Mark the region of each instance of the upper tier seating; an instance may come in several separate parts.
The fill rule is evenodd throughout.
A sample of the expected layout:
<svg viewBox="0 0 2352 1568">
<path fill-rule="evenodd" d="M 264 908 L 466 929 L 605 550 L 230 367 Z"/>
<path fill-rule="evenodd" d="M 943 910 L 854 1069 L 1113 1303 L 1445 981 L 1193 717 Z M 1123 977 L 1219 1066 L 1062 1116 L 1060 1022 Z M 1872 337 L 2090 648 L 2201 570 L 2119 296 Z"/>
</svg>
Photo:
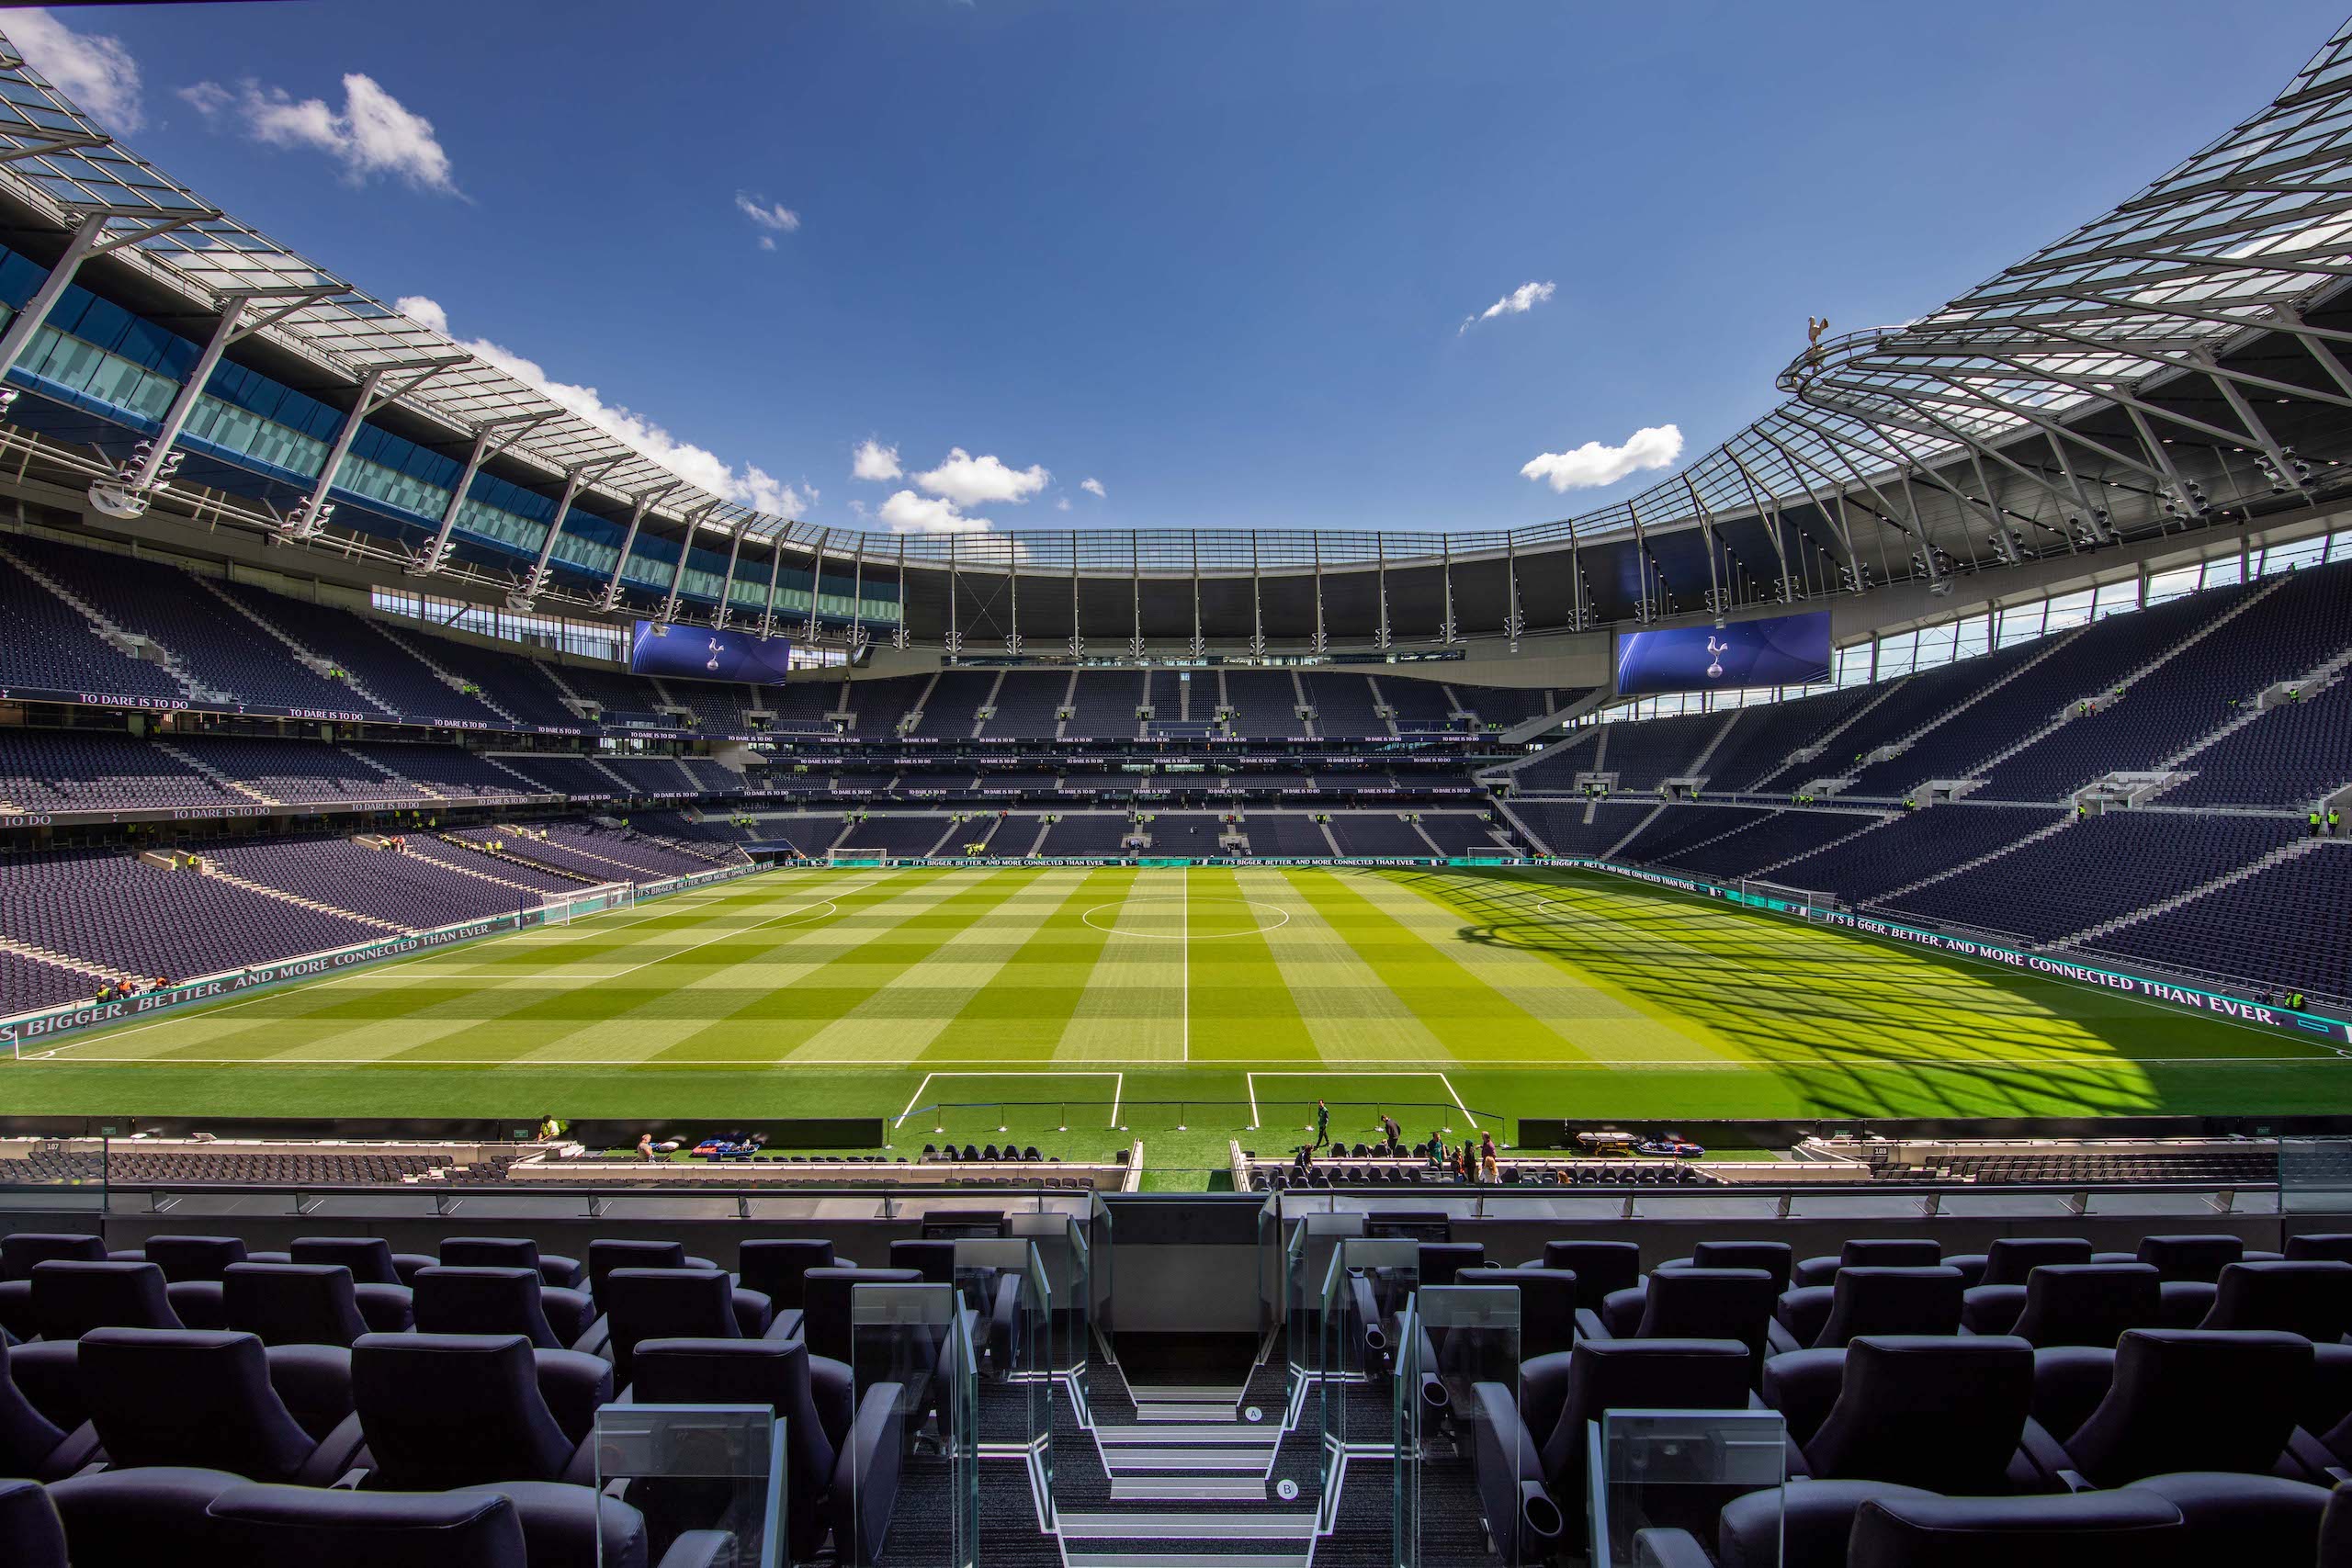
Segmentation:
<svg viewBox="0 0 2352 1568">
<path fill-rule="evenodd" d="M 1827 735 L 1883 693 L 1881 686 L 1860 685 L 1841 690 L 1739 709 L 1732 728 L 1710 756 L 1706 770 L 1711 793 L 1720 794 L 1758 789 L 1791 767 L 1804 766 L 1788 762 L 1792 752 L 1825 743 Z"/>
<path fill-rule="evenodd" d="M 1958 718 L 1930 730 L 1899 755 L 1868 765 L 1857 776 L 1852 794 L 1894 795 L 1932 779 L 1973 776 L 1974 767 L 2050 723 L 2073 703 L 2108 692 L 2201 626 L 2238 604 L 2248 591 L 2241 584 L 2185 596 L 2143 612 L 2111 615 L 2072 636 L 2053 654 L 2025 668 L 1991 700 L 1971 705 Z"/>
<path fill-rule="evenodd" d="M 2110 772 L 2151 770 L 2234 716 L 2233 703 L 2249 703 L 2270 684 L 2297 680 L 2352 645 L 2352 561 L 2302 570 L 2256 584 L 2263 598 L 2127 689 L 2114 705 L 2068 722 L 1988 773 L 1985 795 L 2007 799 L 2057 799 Z"/>
<path fill-rule="evenodd" d="M 930 682 L 927 676 L 903 676 L 847 682 L 845 709 L 856 716 L 847 734 L 863 739 L 886 739 L 896 734 L 898 726 Z"/>
<path fill-rule="evenodd" d="M 456 747 L 392 742 L 354 742 L 346 750 L 364 760 L 370 761 L 403 779 L 420 784 L 445 796 L 492 798 L 544 793 L 533 784 L 495 762 Z"/>
<path fill-rule="evenodd" d="M 1561 856 L 1600 856 L 1640 825 L 1655 807 L 1644 803 L 1608 803 L 1590 807 L 1591 820 L 1587 822 L 1588 806 L 1581 802 L 1557 804 L 1524 801 L 1512 803 L 1511 811 L 1529 826 L 1543 846 Z"/>
<path fill-rule="evenodd" d="M 1679 863 L 1678 857 L 1683 852 L 1781 815 L 1768 808 L 1738 807 L 1669 806 L 1643 826 L 1634 838 L 1616 852 L 1614 858 L 1646 863 Z"/>
<path fill-rule="evenodd" d="M 1370 680 L 1364 675 L 1325 671 L 1301 671 L 1300 679 L 1309 704 L 1315 710 L 1314 727 L 1317 734 L 1324 738 L 1356 739 L 1385 737 L 1391 733 L 1389 726 L 1377 713 Z"/>
<path fill-rule="evenodd" d="M 1329 830 L 1342 857 L 1429 857 L 1432 850 L 1414 823 L 1399 819 L 1391 814 L 1373 812 L 1332 813 Z"/>
<path fill-rule="evenodd" d="M 1888 688 L 1829 743 L 1822 756 L 1769 776 L 1775 786 L 1786 788 L 1812 779 L 1857 776 L 1869 751 L 1902 741 L 1949 715 L 1951 709 L 2015 672 L 2022 666 L 2052 651 L 2052 642 L 2046 638 L 2018 644 L 1965 659 L 1868 689 Z"/>
<path fill-rule="evenodd" d="M 77 611 L 6 560 L 0 558 L 0 687 L 51 690 L 176 703 L 184 699 L 183 692 L 160 665 L 128 655 L 104 640 Z M 0 538 L 0 549 L 14 549 L 17 538 Z"/>
<path fill-rule="evenodd" d="M 141 558 L 77 549 L 27 536 L 9 536 L 4 547 L 46 574 L 124 630 L 150 637 L 178 659 L 197 682 L 256 705 L 392 716 L 340 682 L 314 673 L 251 620 L 178 569 Z"/>
<path fill-rule="evenodd" d="M 526 728 L 579 728 L 585 721 L 563 704 L 553 683 L 545 677 L 541 661 L 519 651 L 509 651 L 418 632 L 410 626 L 379 626 L 391 642 L 414 650 L 450 673 L 481 688 L 488 701 Z"/>
<path fill-rule="evenodd" d="M 983 738 L 1026 739 L 1051 739 L 1060 727 L 1059 713 L 1069 681 L 1066 671 L 1008 671 L 997 690 L 993 714 L 979 731 Z"/>
<path fill-rule="evenodd" d="M 1499 823 L 1469 812 L 1422 812 L 1419 828 L 1438 846 L 1441 852 L 1451 857 L 1483 856 L 1502 853 L 1502 847 L 1495 835 Z"/>
<path fill-rule="evenodd" d="M 627 793 L 627 784 L 588 759 L 548 753 L 501 753 L 498 763 L 540 784 L 548 792 L 570 795 L 605 798 Z"/>
<path fill-rule="evenodd" d="M 1702 758 L 1732 719 L 1723 713 L 1686 715 L 1638 723 L 1620 723 L 1608 726 L 1599 770 L 1617 774 L 1617 789 L 1627 792 L 1651 791 L 1668 779 L 1705 773 L 1712 763 L 1702 766 Z M 1596 766 L 1588 760 L 1585 768 Z"/>
<path fill-rule="evenodd" d="M 1882 818 L 1876 815 L 1793 810 L 1771 812 L 1724 838 L 1709 842 L 1692 842 L 1659 858 L 1663 863 L 1715 879 L 1755 875 L 1780 863 L 1868 829 Z M 1691 807 L 1668 807 L 1669 812 Z"/>
<path fill-rule="evenodd" d="M 272 800 L 288 804 L 353 802 L 379 802 L 400 806 L 415 806 L 431 798 L 416 785 L 390 778 L 349 751 L 322 741 L 173 734 L 164 743 L 206 768 L 252 788 Z"/>
<path fill-rule="evenodd" d="M 2197 775 L 2161 796 L 2166 806 L 2306 806 L 2352 784 L 2352 680 L 2341 680 L 2322 692 L 2262 710 L 2259 716 L 2180 764 Z"/>
<path fill-rule="evenodd" d="M 1439 682 L 1389 672 L 1372 678 L 1391 710 L 1396 728 L 1404 733 L 1453 730 L 1459 728 L 1453 717 L 1457 708 L 1445 685 Z"/>
<path fill-rule="evenodd" d="M 1227 669 L 1223 671 L 1226 705 L 1233 711 L 1228 730 L 1235 736 L 1282 739 L 1309 735 L 1309 724 L 1296 715 L 1300 701 L 1291 672 L 1285 670 Z M 1196 691 L 1193 697 L 1194 717 L 1202 717 L 1200 694 Z"/>
<path fill-rule="evenodd" d="M 1552 709 L 1548 700 L 1556 694 L 1543 688 L 1469 686 L 1457 682 L 1448 683 L 1456 702 L 1464 709 L 1473 713 L 1484 727 L 1506 728 Z M 1556 694 L 1565 706 L 1587 694 L 1579 691 Z"/>
<path fill-rule="evenodd" d="M 505 721 L 481 701 L 442 682 L 422 660 L 384 633 L 374 621 L 345 610 L 271 593 L 247 583 L 223 582 L 219 591 L 313 655 L 332 661 L 387 707 L 411 720 L 503 727 Z"/>
<path fill-rule="evenodd" d="M 619 667 L 596 663 L 567 663 L 560 668 L 539 665 L 540 672 L 599 707 L 605 726 L 674 728 L 678 720 L 659 711 L 665 700 L 650 679 L 627 672 Z"/>
<path fill-rule="evenodd" d="M 1333 857 L 1332 845 L 1322 826 L 1306 814 L 1254 812 L 1247 815 L 1242 827 L 1254 856 L 1276 858 L 1327 859 Z"/>
<path fill-rule="evenodd" d="M 1072 694 L 1072 716 L 1065 727 L 1069 739 L 1132 739 L 1141 731 L 1136 711 L 1147 702 L 1146 681 L 1139 672 L 1124 671 L 1080 671 Z"/>
</svg>

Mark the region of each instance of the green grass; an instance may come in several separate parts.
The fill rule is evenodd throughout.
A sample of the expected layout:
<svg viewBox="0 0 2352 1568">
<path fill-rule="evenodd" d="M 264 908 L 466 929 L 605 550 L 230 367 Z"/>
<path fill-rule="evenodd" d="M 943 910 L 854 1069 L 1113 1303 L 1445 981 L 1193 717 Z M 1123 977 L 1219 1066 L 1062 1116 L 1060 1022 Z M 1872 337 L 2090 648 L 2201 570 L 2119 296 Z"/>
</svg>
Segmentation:
<svg viewBox="0 0 2352 1568">
<path fill-rule="evenodd" d="M 1336 1130 L 1361 1138 L 1386 1109 L 1414 1135 L 1530 1115 L 1654 1121 L 1816 1116 L 2224 1114 L 2352 1111 L 2352 1064 L 2290 1036 L 2004 968 L 1982 966 L 1590 873 L 1269 868 L 1227 869 L 790 870 L 572 924 L 492 940 L 88 1035 L 0 1069 L 11 1113 L 476 1116 L 907 1114 L 891 1140 L 904 1153 L 938 1135 L 986 1143 L 999 1128 L 1066 1155 L 1144 1139 L 1150 1168 L 1222 1168 L 1227 1138 L 1280 1147 L 1329 1099 Z"/>
</svg>

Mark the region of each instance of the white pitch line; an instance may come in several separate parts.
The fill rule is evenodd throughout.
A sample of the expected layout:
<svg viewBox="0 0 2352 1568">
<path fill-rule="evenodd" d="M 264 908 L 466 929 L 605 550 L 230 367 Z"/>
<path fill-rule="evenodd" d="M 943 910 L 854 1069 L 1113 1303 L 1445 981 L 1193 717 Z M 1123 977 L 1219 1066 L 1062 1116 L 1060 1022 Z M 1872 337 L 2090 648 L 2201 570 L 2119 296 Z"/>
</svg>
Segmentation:
<svg viewBox="0 0 2352 1568">
<path fill-rule="evenodd" d="M 1182 893 L 1182 923 L 1180 954 L 1182 976 L 1180 990 L 1180 1061 L 1189 1064 L 1189 890 L 1190 872 L 1188 868 L 1179 868 L 1178 873 Z"/>
<path fill-rule="evenodd" d="M 1562 1071 L 1664 1067 L 1729 1071 L 1774 1066 L 1834 1068 L 1840 1071 L 1915 1070 L 1920 1067 L 2022 1070 L 2057 1066 L 2125 1067 L 2149 1066 L 2235 1066 L 2261 1065 L 2352 1066 L 2352 1061 L 2328 1056 L 2199 1057 L 2137 1058 L 2103 1056 L 2056 1057 L 2039 1056 L 1983 1059 L 1926 1058 L 1843 1062 L 1807 1058 L 1577 1059 L 1501 1059 L 1476 1064 L 1482 1069 L 1544 1068 Z M 854 1067 L 870 1072 L 891 1066 L 869 1058 L 576 1058 L 527 1062 L 494 1061 L 479 1057 L 397 1059 L 345 1056 L 190 1057 L 76 1056 L 77 1063 L 270 1067 L 409 1066 L 461 1066 L 507 1071 L 591 1066 L 631 1067 L 720 1066 L 749 1070 L 787 1067 Z M 1338 1065 L 1348 1061 L 1384 1062 L 1383 1058 L 1337 1058 L 1332 1066 L 1317 1072 L 1252 1072 L 1245 1077 L 1444 1077 L 1434 1070 L 1374 1066 L 1353 1070 Z M 994 1070 L 967 1070 L 941 1076 L 977 1077 L 1037 1076 Z M 988 1058 L 933 1058 L 971 1064 L 975 1069 L 985 1067 Z M 1108 1069 L 1094 1073 L 1074 1072 L 1063 1076 L 1124 1077 Z M 52 1053 L 47 1051 L 22 1055 L 25 1062 L 45 1059 Z"/>
<path fill-rule="evenodd" d="M 1111 1123 L 1114 1128 L 1118 1124 L 1117 1114 L 1124 1092 L 1124 1072 L 1109 1070 L 1057 1069 L 1047 1070 L 951 1071 L 947 1070 L 927 1071 L 908 1103 L 892 1123 L 895 1131 L 922 1102 L 924 1092 L 934 1077 L 988 1078 L 992 1077 L 1112 1077 L 1115 1082 Z M 813 1061 L 795 1057 L 790 1066 L 854 1066 L 870 1068 L 877 1065 L 868 1059 L 843 1059 L 837 1061 Z M 599 1063 L 584 1065 L 613 1065 Z"/>
<path fill-rule="evenodd" d="M 732 939 L 776 923 L 789 916 L 832 904 L 834 900 L 829 898 L 811 901 L 777 913 L 751 926 L 723 931 L 704 941 L 659 955 L 609 975 L 571 976 L 584 982 L 599 983 L 618 979 L 651 964 L 666 961 L 718 942 Z M 843 896 L 875 886 L 874 881 L 838 890 Z"/>
</svg>

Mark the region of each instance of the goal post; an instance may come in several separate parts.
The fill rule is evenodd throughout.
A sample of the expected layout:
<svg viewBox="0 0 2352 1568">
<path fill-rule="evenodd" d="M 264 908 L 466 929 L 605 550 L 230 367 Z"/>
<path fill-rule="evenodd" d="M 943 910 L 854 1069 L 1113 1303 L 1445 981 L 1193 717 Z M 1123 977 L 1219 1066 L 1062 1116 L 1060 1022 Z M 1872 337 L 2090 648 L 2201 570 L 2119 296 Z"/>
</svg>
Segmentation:
<svg viewBox="0 0 2352 1568">
<path fill-rule="evenodd" d="M 869 868 L 887 864 L 893 857 L 893 852 L 881 848 L 837 848 L 827 851 L 826 864 L 834 867 L 854 866 Z"/>
<path fill-rule="evenodd" d="M 1801 914 L 1808 919 L 1838 908 L 1838 899 L 1833 892 L 1804 888 L 1752 877 L 1740 877 L 1735 886 L 1742 903 Z"/>
<path fill-rule="evenodd" d="M 546 897 L 537 909 L 538 924 L 568 924 L 572 920 L 616 908 L 632 908 L 637 900 L 637 887 L 633 883 L 619 882 L 594 886 Z"/>
</svg>

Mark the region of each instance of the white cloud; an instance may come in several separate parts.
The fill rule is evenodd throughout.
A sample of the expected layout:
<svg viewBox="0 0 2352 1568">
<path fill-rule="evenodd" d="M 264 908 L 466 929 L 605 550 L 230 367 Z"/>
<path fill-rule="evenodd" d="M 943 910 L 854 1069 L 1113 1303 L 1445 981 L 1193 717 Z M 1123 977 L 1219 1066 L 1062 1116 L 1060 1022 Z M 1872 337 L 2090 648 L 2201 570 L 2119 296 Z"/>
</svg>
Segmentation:
<svg viewBox="0 0 2352 1568">
<path fill-rule="evenodd" d="M 967 533 L 987 532 L 994 525 L 989 519 L 965 515 L 953 501 L 924 498 L 909 490 L 899 490 L 888 498 L 878 510 L 878 517 L 894 533 Z"/>
<path fill-rule="evenodd" d="M 6 33 L 31 65 L 109 132 L 127 133 L 140 130 L 143 123 L 141 72 L 121 40 L 112 35 L 75 32 L 45 9 L 9 11 L 6 20 Z"/>
<path fill-rule="evenodd" d="M 1677 425 L 1669 424 L 1638 429 L 1622 446 L 1611 446 L 1591 441 L 1565 453 L 1544 453 L 1522 466 L 1522 477 L 1547 481 L 1555 491 L 1607 486 L 1636 471 L 1661 468 L 1672 464 L 1681 452 L 1683 437 Z"/>
<path fill-rule="evenodd" d="M 734 200 L 735 208 L 763 231 L 758 240 L 759 249 L 771 252 L 776 249 L 776 234 L 795 232 L 801 227 L 800 216 L 779 202 L 770 202 L 743 191 L 737 191 Z"/>
<path fill-rule="evenodd" d="M 903 475 L 896 446 L 886 446 L 874 437 L 860 442 L 854 451 L 852 474 L 855 479 L 880 482 L 899 479 Z"/>
<path fill-rule="evenodd" d="M 1098 479 L 1090 476 L 1081 481 L 1080 488 L 1100 499 L 1107 499 L 1107 494 L 1105 488 Z"/>
<path fill-rule="evenodd" d="M 459 347 L 535 388 L 581 418 L 604 430 L 680 477 L 711 493 L 781 516 L 797 517 L 817 500 L 817 490 L 783 483 L 755 465 L 746 464 L 739 470 L 705 448 L 678 440 L 658 423 L 626 408 L 605 402 L 594 388 L 558 381 L 536 362 L 488 340 L 459 340 Z M 395 308 L 414 321 L 446 334 L 450 333 L 446 310 L 430 297 L 412 296 L 396 299 Z"/>
<path fill-rule="evenodd" d="M 345 98 L 339 109 L 316 97 L 297 100 L 283 88 L 266 87 L 248 78 L 233 91 L 209 80 L 181 89 L 178 96 L 209 120 L 230 115 L 251 140 L 280 149 L 320 151 L 343 165 L 345 179 L 356 185 L 382 175 L 396 178 L 413 186 L 448 195 L 461 195 L 452 177 L 450 161 L 428 119 L 411 111 L 367 73 L 348 73 L 341 78 Z"/>
<path fill-rule="evenodd" d="M 990 454 L 976 457 L 956 446 L 936 468 L 913 475 L 916 485 L 961 507 L 989 503 L 1022 504 L 1050 483 L 1051 474 L 1040 465 L 1016 471 Z"/>
<path fill-rule="evenodd" d="M 1061 512 L 1069 512 L 1071 508 L 1071 503 L 1067 496 L 1057 497 L 1055 504 L 1055 509 Z"/>
<path fill-rule="evenodd" d="M 1456 335 L 1465 332 L 1473 325 L 1505 315 L 1527 313 L 1537 305 L 1551 300 L 1555 291 L 1555 285 L 1550 281 L 1539 282 L 1532 281 L 1522 285 L 1499 299 L 1476 316 L 1465 318 Z"/>
</svg>

